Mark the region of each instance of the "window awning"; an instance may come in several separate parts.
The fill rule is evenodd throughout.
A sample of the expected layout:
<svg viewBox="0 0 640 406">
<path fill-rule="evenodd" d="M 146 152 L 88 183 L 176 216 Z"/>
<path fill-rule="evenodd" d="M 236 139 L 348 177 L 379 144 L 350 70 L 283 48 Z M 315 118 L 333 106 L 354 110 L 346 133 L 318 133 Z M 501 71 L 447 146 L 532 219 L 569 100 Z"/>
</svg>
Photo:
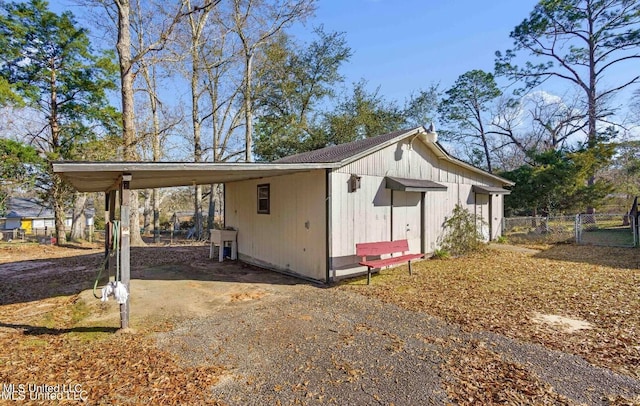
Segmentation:
<svg viewBox="0 0 640 406">
<path fill-rule="evenodd" d="M 473 185 L 471 190 L 475 193 L 480 194 L 485 194 L 489 195 L 494 194 L 509 194 L 512 192 L 509 190 L 505 189 L 501 187 L 487 186 Z"/>
<path fill-rule="evenodd" d="M 401 178 L 391 177 L 386 177 L 386 188 L 389 189 L 410 192 L 444 191 L 447 190 L 447 186 L 428 180 L 414 179 Z"/>
</svg>

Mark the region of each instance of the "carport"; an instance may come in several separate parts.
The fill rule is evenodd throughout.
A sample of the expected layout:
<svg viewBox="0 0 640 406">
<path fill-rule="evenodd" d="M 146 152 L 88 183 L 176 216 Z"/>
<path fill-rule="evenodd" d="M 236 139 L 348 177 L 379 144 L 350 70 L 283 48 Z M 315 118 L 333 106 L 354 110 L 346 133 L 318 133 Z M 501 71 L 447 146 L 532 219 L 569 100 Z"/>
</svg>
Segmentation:
<svg viewBox="0 0 640 406">
<path fill-rule="evenodd" d="M 120 237 L 119 242 L 120 252 L 121 282 L 126 286 L 128 293 L 130 286 L 130 190 L 199 185 L 203 184 L 224 183 L 285 175 L 321 169 L 331 168 L 338 165 L 329 163 L 212 163 L 140 162 L 55 162 L 52 169 L 79 192 L 105 192 L 105 211 L 106 231 L 110 230 L 115 219 L 116 209 L 120 207 Z M 120 307 L 121 328 L 128 328 L 129 320 L 129 298 Z M 105 257 L 108 257 L 110 235 L 105 235 Z M 116 202 L 116 192 L 120 193 L 120 199 Z"/>
</svg>

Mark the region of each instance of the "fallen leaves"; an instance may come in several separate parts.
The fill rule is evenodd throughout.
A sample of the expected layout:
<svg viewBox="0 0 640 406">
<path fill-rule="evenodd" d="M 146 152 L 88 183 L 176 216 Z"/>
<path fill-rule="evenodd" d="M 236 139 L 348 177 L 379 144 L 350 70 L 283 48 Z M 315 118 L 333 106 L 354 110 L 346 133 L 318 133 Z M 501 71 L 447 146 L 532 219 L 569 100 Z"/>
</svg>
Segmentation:
<svg viewBox="0 0 640 406">
<path fill-rule="evenodd" d="M 152 333 L 172 328 L 170 321 L 162 320 L 143 326 L 144 332 L 136 334 L 114 334 L 116 327 L 95 326 L 78 324 L 84 317 L 87 310 L 77 298 L 77 293 L 92 286 L 97 268 L 102 262 L 103 254 L 98 246 L 66 248 L 52 246 L 17 245 L 2 249 L 2 262 L 18 261 L 24 268 L 18 276 L 30 273 L 27 285 L 22 277 L 4 277 L 0 299 L 1 318 L 0 326 L 0 382 L 19 384 L 67 384 L 80 385 L 87 393 L 89 404 L 219 404 L 210 395 L 210 389 L 218 380 L 224 370 L 216 366 L 189 367 L 182 365 L 169 353 L 159 350 Z M 191 263 L 194 258 L 206 258 L 207 246 L 185 247 L 132 248 L 132 276 L 150 266 L 179 262 Z M 15 264 L 0 265 L 0 269 L 15 269 Z M 48 263 L 45 267 L 40 260 L 45 258 Z"/>
<path fill-rule="evenodd" d="M 488 349 L 482 342 L 475 341 L 466 346 L 453 348 L 445 365 L 445 369 L 452 379 L 445 386 L 450 399 L 455 401 L 460 405 L 520 404 L 553 405 L 568 405 L 572 404 L 567 398 L 556 393 L 550 385 L 544 383 L 534 374 L 528 371 L 522 366 L 516 363 L 505 360 L 498 354 Z"/>
<path fill-rule="evenodd" d="M 350 281 L 342 286 L 402 307 L 427 313 L 471 330 L 490 331 L 581 356 L 590 362 L 635 377 L 640 377 L 640 300 L 640 250 L 617 248 L 576 246 L 563 244 L 534 255 L 518 252 L 490 250 L 466 257 L 442 261 L 424 261 L 413 264 L 413 277 L 399 270 L 384 270 L 373 279 L 370 286 L 363 288 L 361 280 Z M 535 312 L 558 315 L 587 321 L 593 328 L 569 333 L 534 321 Z"/>
<path fill-rule="evenodd" d="M 209 388 L 216 383 L 223 370 L 218 367 L 185 367 L 176 362 L 170 354 L 159 350 L 151 336 L 143 334 L 117 334 L 102 332 L 102 328 L 68 326 L 63 328 L 20 331 L 20 327 L 0 335 L 0 344 L 4 350 L 0 356 L 0 382 L 19 384 L 80 385 L 86 391 L 89 404 L 193 404 L 216 401 L 209 396 Z"/>
</svg>

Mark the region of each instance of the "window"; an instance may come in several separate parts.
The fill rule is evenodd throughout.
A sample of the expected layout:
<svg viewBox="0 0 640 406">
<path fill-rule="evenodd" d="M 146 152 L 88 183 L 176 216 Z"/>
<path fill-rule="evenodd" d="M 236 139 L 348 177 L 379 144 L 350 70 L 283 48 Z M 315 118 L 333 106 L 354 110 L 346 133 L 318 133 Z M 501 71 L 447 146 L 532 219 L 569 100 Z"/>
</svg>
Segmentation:
<svg viewBox="0 0 640 406">
<path fill-rule="evenodd" d="M 270 214 L 270 184 L 263 184 L 257 186 L 257 212 L 260 214 Z"/>
</svg>

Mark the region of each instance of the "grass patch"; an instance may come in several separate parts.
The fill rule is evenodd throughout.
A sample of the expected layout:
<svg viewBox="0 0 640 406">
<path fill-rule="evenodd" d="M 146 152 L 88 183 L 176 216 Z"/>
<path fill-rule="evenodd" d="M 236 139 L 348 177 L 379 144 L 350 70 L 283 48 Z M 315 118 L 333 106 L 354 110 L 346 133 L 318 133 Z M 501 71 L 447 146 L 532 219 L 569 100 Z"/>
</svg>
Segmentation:
<svg viewBox="0 0 640 406">
<path fill-rule="evenodd" d="M 423 261 L 415 263 L 413 277 L 397 269 L 382 271 L 366 289 L 345 284 L 344 288 L 410 309 L 424 312 L 471 330 L 496 332 L 512 338 L 542 344 L 547 347 L 579 355 L 596 365 L 606 367 L 637 378 L 640 374 L 640 306 L 638 299 L 640 280 L 640 250 L 627 248 L 593 247 L 563 245 L 535 255 L 501 250 L 491 250 L 445 261 Z M 593 325 L 592 329 L 569 333 L 533 321 L 533 312 L 560 315 L 587 321 Z M 415 289 L 403 288 L 408 285 Z"/>
<path fill-rule="evenodd" d="M 71 311 L 71 324 L 76 325 L 86 318 L 90 314 L 90 310 L 88 306 L 85 302 L 81 300 L 77 300 L 72 306 Z"/>
<path fill-rule="evenodd" d="M 45 347 L 48 345 L 48 341 L 46 340 L 34 337 L 28 337 L 28 338 L 24 340 L 24 345 L 28 347 L 35 348 L 40 348 Z"/>
</svg>

